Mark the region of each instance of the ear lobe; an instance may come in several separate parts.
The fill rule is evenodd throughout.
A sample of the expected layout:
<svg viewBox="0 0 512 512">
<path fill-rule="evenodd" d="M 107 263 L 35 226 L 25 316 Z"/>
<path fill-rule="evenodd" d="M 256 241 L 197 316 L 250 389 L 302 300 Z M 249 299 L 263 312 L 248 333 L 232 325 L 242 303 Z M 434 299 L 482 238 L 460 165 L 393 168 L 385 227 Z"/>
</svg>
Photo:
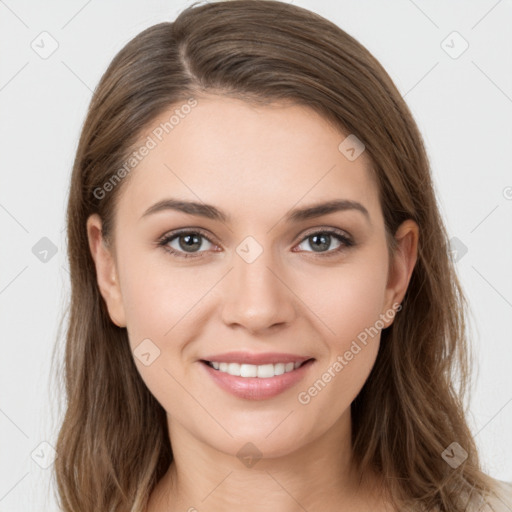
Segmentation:
<svg viewBox="0 0 512 512">
<path fill-rule="evenodd" d="M 417 258 L 419 234 L 419 227 L 412 219 L 408 219 L 401 224 L 395 233 L 396 247 L 386 290 L 385 309 L 384 313 L 392 308 L 394 304 L 400 304 L 405 296 Z M 386 326 L 391 325 L 392 319 Z"/>
<path fill-rule="evenodd" d="M 87 232 L 90 251 L 95 264 L 98 287 L 101 294 L 106 304 L 112 322 L 119 327 L 126 327 L 125 316 L 115 259 L 111 249 L 107 247 L 102 232 L 102 222 L 99 214 L 92 214 L 87 221 Z"/>
</svg>

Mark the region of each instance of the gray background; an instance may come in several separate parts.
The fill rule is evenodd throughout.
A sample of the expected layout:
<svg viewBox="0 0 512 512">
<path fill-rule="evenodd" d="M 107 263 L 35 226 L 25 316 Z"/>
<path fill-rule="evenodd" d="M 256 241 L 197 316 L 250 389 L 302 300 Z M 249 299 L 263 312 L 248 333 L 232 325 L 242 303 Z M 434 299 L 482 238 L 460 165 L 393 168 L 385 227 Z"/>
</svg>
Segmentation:
<svg viewBox="0 0 512 512">
<path fill-rule="evenodd" d="M 0 219 L 2 247 L 0 255 L 0 315 L 2 332 L 0 366 L 0 512 L 58 510 L 51 494 L 52 449 L 59 425 L 50 359 L 57 335 L 58 322 L 69 293 L 64 218 L 68 182 L 79 133 L 92 91 L 115 53 L 132 37 L 150 25 L 171 20 L 190 2 L 73 0 L 47 2 L 0 0 L 0 120 L 1 160 Z M 310 1 L 293 0 L 295 4 L 308 8 L 330 19 L 365 45 L 382 63 L 405 98 L 425 138 L 441 207 L 451 238 L 457 239 L 459 275 L 471 305 L 476 363 L 469 419 L 487 472 L 498 479 L 512 481 L 512 340 L 510 335 L 512 312 L 512 172 L 511 168 L 512 118 L 512 1 L 470 1 Z M 51 56 L 40 54 L 50 50 L 53 39 L 59 45 Z"/>
</svg>

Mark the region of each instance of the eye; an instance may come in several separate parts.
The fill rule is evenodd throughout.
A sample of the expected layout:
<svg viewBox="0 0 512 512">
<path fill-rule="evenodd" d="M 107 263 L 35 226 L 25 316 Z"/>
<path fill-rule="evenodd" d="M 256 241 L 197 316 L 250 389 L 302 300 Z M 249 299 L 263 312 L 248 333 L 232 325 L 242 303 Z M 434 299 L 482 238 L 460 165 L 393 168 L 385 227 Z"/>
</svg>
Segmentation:
<svg viewBox="0 0 512 512">
<path fill-rule="evenodd" d="M 205 234 L 200 230 L 182 230 L 184 231 L 170 233 L 165 235 L 158 241 L 158 245 L 163 247 L 165 250 L 178 257 L 202 257 L 204 252 L 198 250 L 203 247 L 203 241 L 206 240 L 207 244 L 214 245 Z"/>
<path fill-rule="evenodd" d="M 327 257 L 335 255 L 346 249 L 356 244 L 342 231 L 337 229 L 330 228 L 320 231 L 316 231 L 307 235 L 302 240 L 298 247 L 303 244 L 308 243 L 310 247 L 314 248 L 313 251 L 305 251 L 308 252 L 313 252 L 318 253 L 318 256 L 327 256 Z M 333 239 L 337 240 L 339 243 L 338 247 L 328 250 L 324 250 L 329 248 Z"/>
<path fill-rule="evenodd" d="M 210 239 L 201 229 L 193 229 L 189 229 L 166 234 L 158 241 L 158 245 L 168 252 L 177 257 L 188 258 L 192 257 L 195 258 L 203 257 L 210 247 L 215 245 Z M 317 253 L 318 257 L 328 257 L 336 255 L 355 244 L 347 234 L 340 230 L 331 228 L 318 231 L 312 232 L 302 239 L 300 243 L 297 247 L 308 242 L 313 251 L 304 251 Z M 338 241 L 339 245 L 333 249 L 327 250 L 331 245 L 333 239 Z M 203 241 L 207 241 L 205 249 Z"/>
</svg>

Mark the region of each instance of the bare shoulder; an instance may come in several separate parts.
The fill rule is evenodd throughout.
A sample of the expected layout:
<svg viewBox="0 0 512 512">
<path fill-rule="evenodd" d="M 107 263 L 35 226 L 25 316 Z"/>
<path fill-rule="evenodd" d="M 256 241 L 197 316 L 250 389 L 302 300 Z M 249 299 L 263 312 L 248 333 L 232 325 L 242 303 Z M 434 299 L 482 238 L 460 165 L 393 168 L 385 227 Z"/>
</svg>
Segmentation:
<svg viewBox="0 0 512 512">
<path fill-rule="evenodd" d="M 494 491 L 495 495 L 490 498 L 494 500 L 491 504 L 496 512 L 510 512 L 512 509 L 512 482 L 507 482 L 499 480 L 495 480 L 496 484 Z"/>
<path fill-rule="evenodd" d="M 512 482 L 508 482 L 494 479 L 494 486 L 489 496 L 485 497 L 486 498 L 479 497 L 471 502 L 471 508 L 468 506 L 468 512 L 512 512 Z"/>
</svg>

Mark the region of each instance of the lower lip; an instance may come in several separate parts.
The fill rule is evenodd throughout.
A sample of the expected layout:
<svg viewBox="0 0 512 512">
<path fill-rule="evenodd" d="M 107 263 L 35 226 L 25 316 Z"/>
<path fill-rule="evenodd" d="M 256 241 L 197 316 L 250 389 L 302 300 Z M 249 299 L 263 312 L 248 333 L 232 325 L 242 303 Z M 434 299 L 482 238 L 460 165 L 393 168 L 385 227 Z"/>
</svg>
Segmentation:
<svg viewBox="0 0 512 512">
<path fill-rule="evenodd" d="M 235 376 L 215 369 L 201 361 L 200 363 L 216 383 L 224 390 L 239 398 L 251 400 L 262 400 L 274 397 L 295 385 L 305 376 L 314 360 L 310 360 L 295 370 L 280 375 L 268 378 L 246 377 Z"/>
</svg>

